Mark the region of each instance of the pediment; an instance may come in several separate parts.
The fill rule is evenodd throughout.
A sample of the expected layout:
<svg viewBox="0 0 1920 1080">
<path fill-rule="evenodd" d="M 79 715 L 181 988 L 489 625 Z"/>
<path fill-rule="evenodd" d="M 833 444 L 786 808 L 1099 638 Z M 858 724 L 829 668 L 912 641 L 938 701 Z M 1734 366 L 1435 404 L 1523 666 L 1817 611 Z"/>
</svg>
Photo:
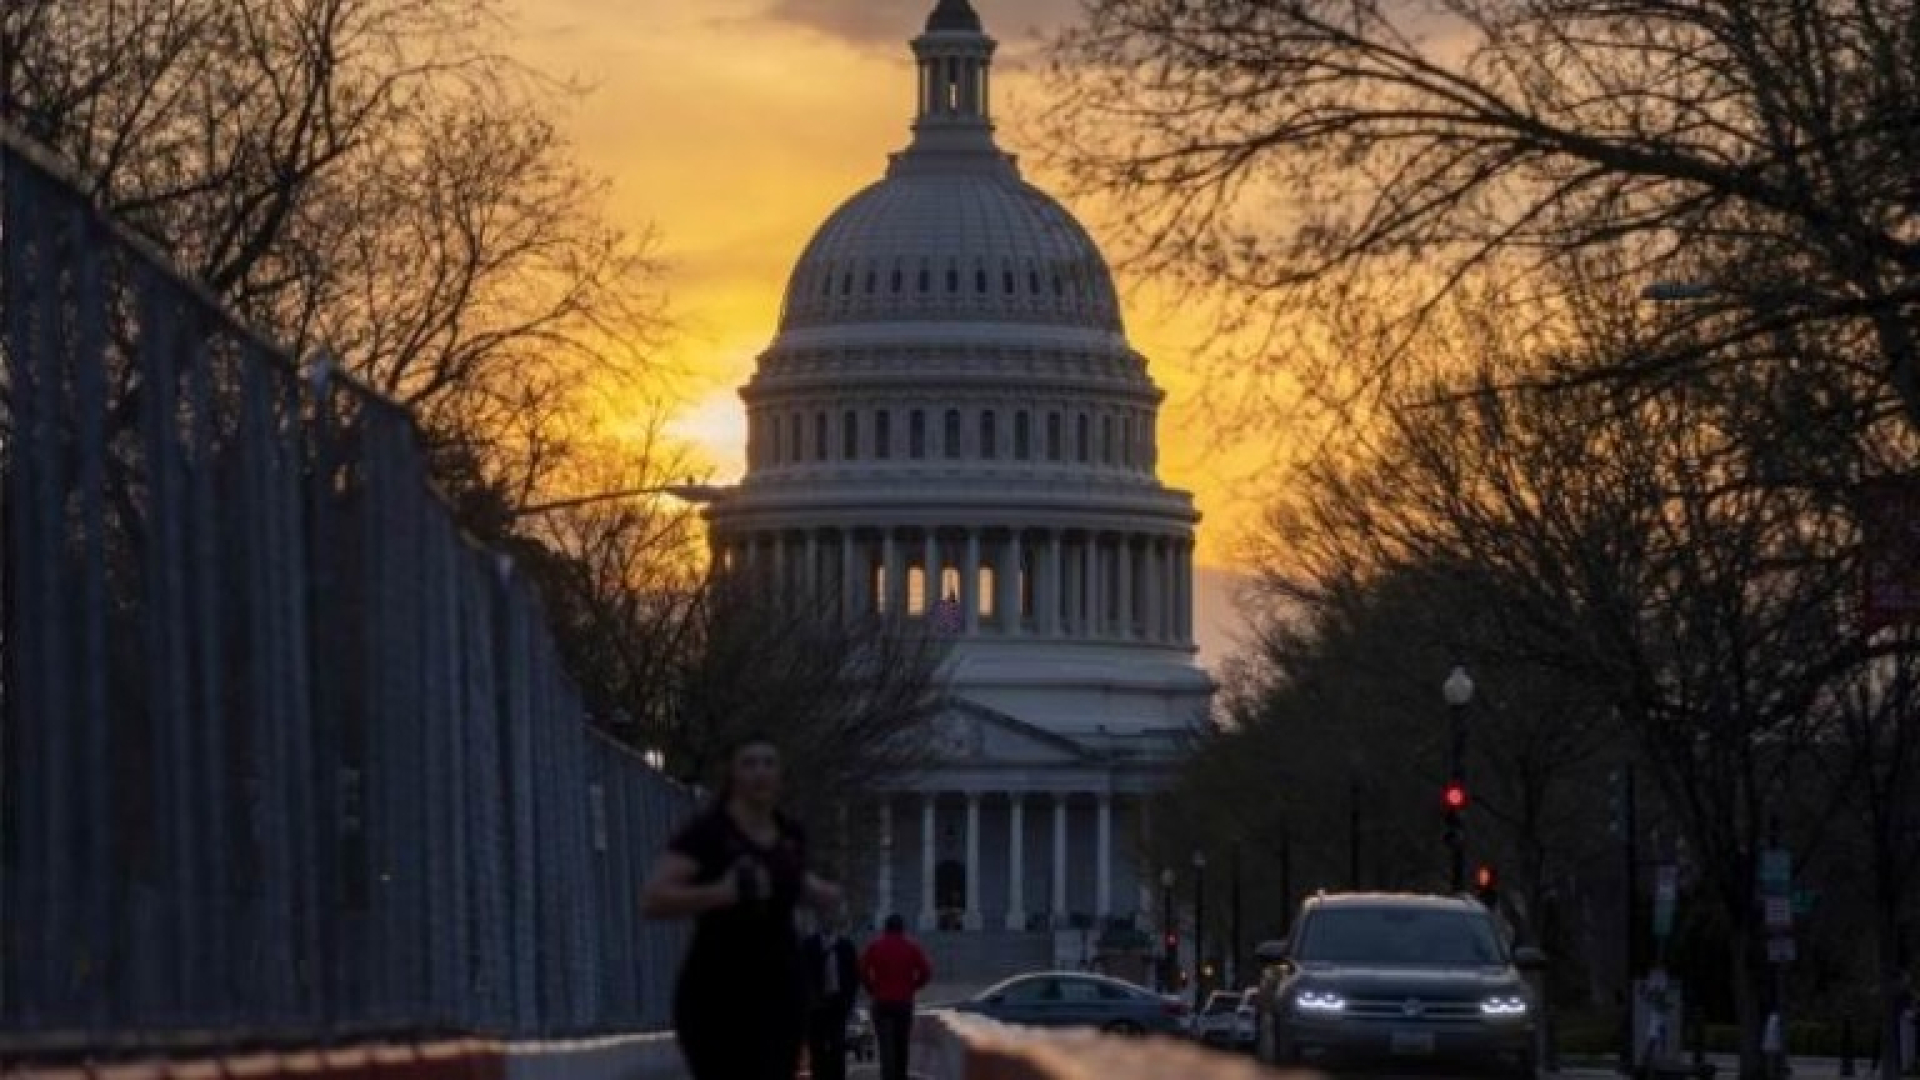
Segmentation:
<svg viewBox="0 0 1920 1080">
<path fill-rule="evenodd" d="M 1096 755 L 1078 742 L 965 698 L 950 697 L 935 722 L 935 752 L 943 763 L 989 762 L 1027 764 L 1079 763 L 1095 759 Z"/>
</svg>

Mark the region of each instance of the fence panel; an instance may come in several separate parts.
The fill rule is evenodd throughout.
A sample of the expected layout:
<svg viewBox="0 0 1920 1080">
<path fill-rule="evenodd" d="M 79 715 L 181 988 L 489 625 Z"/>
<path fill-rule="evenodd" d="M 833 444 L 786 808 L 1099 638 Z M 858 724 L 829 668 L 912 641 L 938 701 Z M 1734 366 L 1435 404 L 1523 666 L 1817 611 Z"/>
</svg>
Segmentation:
<svg viewBox="0 0 1920 1080">
<path fill-rule="evenodd" d="M 664 1024 L 681 930 L 638 921 L 637 883 L 690 796 L 591 728 L 531 591 L 503 557 L 466 541 L 431 486 L 418 433 L 404 410 L 321 367 L 309 371 L 229 317 L 211 297 L 98 211 L 25 139 L 0 128 L 0 545 L 0 1047 L 40 1039 L 93 1048 L 190 1036 L 304 1043 L 381 1032 L 457 1029 L 512 1037 Z"/>
</svg>

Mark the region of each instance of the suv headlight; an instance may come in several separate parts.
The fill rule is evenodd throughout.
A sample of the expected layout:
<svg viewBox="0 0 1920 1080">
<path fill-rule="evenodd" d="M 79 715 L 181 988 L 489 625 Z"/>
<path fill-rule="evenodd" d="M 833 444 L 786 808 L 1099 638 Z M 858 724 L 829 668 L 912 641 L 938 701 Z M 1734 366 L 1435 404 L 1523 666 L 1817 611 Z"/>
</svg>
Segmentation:
<svg viewBox="0 0 1920 1080">
<path fill-rule="evenodd" d="M 1515 1017 L 1524 1016 L 1528 1011 L 1528 1006 L 1524 998 L 1517 996 L 1495 996 L 1485 999 L 1481 1004 L 1481 1011 L 1484 1017 Z"/>
<path fill-rule="evenodd" d="M 1312 1013 L 1337 1013 L 1345 1010 L 1346 1004 L 1344 998 L 1334 993 L 1312 990 L 1304 990 L 1297 995 L 1294 1001 L 1297 1011 Z"/>
</svg>

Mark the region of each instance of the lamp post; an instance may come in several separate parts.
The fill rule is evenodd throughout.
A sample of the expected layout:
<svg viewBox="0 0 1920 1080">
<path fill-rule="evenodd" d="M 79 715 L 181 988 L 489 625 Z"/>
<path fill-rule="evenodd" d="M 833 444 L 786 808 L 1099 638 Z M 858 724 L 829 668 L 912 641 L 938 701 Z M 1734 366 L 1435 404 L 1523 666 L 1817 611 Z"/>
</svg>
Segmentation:
<svg viewBox="0 0 1920 1080">
<path fill-rule="evenodd" d="M 515 509 L 511 515 L 516 519 L 541 513 L 587 505 L 658 495 L 668 495 L 692 505 L 705 505 L 720 501 L 733 489 L 725 486 L 690 482 L 679 484 L 671 484 L 602 492 L 523 506 Z"/>
<path fill-rule="evenodd" d="M 1164 994 L 1173 991 L 1173 974 L 1178 961 L 1174 924 L 1173 889 L 1176 882 L 1176 872 L 1169 866 L 1163 868 L 1160 876 L 1161 890 L 1162 942 L 1162 961 L 1160 967 L 1160 989 Z"/>
<path fill-rule="evenodd" d="M 1443 697 L 1449 707 L 1451 727 L 1446 841 L 1451 850 L 1451 891 L 1457 894 L 1465 889 L 1465 842 L 1463 822 L 1465 782 L 1464 771 L 1467 738 L 1466 711 L 1474 692 L 1473 680 L 1463 666 L 1455 665 L 1442 686 Z"/>
<path fill-rule="evenodd" d="M 1195 992 L 1194 1001 L 1197 1008 L 1203 1004 L 1205 963 L 1204 890 L 1207 859 L 1203 851 L 1196 850 L 1193 854 L 1192 861 L 1195 873 L 1194 910 L 1194 982 Z"/>
</svg>

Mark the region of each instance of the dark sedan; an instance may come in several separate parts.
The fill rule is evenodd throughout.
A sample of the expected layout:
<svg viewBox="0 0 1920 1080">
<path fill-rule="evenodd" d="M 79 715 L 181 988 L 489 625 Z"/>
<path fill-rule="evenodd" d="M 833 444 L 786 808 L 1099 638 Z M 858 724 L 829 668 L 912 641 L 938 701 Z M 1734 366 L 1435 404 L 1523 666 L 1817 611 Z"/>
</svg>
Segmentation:
<svg viewBox="0 0 1920 1080">
<path fill-rule="evenodd" d="M 1268 1063 L 1325 1065 L 1333 1059 L 1439 1060 L 1497 1068 L 1513 1076 L 1533 1077 L 1535 1068 L 1532 998 L 1518 968 L 1540 962 L 1533 950 L 1510 950 L 1490 913 L 1471 899 L 1427 896 L 1339 895 L 1309 899 L 1300 914 L 1295 942 L 1262 946 L 1260 956 L 1270 965 L 1258 998 L 1257 1055 Z"/>
<path fill-rule="evenodd" d="M 1178 999 L 1159 995 L 1147 989 L 1114 978 L 1074 972 L 1045 972 L 1017 976 L 998 984 L 953 1007 L 958 1011 L 974 1013 L 1012 1024 L 1052 1027 L 1091 1027 L 1119 1034 L 1182 1033 L 1187 1009 Z"/>
</svg>

